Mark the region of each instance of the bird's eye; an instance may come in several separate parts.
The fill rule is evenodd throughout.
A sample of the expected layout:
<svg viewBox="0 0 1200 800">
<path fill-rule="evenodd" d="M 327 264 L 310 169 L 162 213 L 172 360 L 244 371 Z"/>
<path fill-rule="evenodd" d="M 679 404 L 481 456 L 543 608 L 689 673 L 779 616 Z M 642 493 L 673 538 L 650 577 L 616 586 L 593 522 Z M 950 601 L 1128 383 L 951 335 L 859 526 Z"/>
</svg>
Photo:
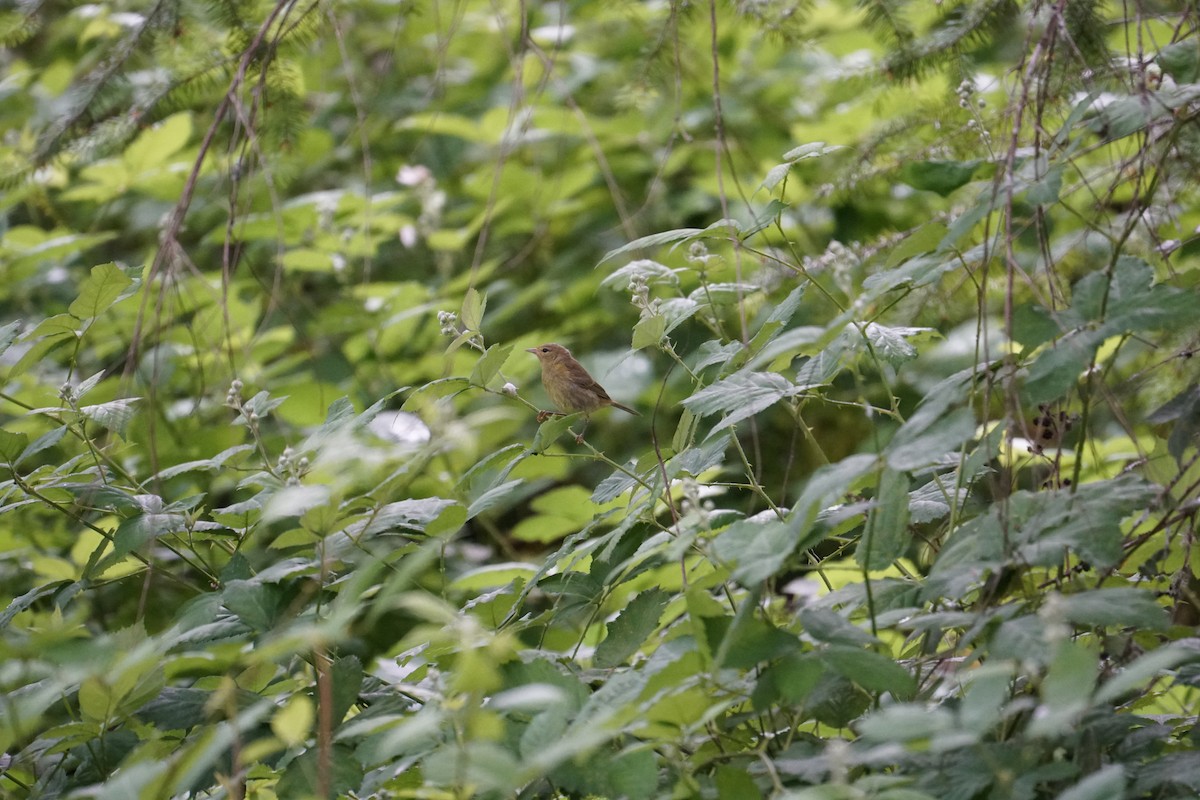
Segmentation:
<svg viewBox="0 0 1200 800">
<path fill-rule="evenodd" d="M 549 348 L 545 347 L 543 347 L 542 349 L 541 347 L 541 352 L 546 353 L 550 352 Z"/>
</svg>

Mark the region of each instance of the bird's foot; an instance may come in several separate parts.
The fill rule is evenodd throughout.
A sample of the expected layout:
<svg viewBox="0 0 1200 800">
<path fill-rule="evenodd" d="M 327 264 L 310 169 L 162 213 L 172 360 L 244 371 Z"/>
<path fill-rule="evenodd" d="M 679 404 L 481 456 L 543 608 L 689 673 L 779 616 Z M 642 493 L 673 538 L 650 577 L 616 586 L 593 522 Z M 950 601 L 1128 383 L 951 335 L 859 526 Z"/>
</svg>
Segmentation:
<svg viewBox="0 0 1200 800">
<path fill-rule="evenodd" d="M 585 440 L 583 435 L 581 432 L 580 434 L 576 434 L 575 439 L 577 444 L 583 444 Z"/>
<path fill-rule="evenodd" d="M 544 422 L 551 417 L 556 415 L 555 412 L 543 410 L 539 410 L 536 416 L 536 420 L 539 424 Z"/>
</svg>

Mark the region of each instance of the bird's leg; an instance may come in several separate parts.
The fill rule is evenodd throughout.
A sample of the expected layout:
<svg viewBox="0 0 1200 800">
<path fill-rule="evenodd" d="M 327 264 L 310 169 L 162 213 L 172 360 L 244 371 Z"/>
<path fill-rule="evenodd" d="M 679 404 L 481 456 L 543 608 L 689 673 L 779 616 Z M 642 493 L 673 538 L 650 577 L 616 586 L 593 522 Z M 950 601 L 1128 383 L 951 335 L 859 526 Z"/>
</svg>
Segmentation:
<svg viewBox="0 0 1200 800">
<path fill-rule="evenodd" d="M 539 410 L 536 416 L 536 421 L 540 423 L 544 422 L 551 417 L 558 416 L 564 416 L 563 412 L 544 410 Z"/>
<path fill-rule="evenodd" d="M 584 441 L 584 435 L 590 418 L 586 414 L 583 418 L 583 426 L 579 433 L 576 434 L 576 443 L 581 445 Z"/>
</svg>

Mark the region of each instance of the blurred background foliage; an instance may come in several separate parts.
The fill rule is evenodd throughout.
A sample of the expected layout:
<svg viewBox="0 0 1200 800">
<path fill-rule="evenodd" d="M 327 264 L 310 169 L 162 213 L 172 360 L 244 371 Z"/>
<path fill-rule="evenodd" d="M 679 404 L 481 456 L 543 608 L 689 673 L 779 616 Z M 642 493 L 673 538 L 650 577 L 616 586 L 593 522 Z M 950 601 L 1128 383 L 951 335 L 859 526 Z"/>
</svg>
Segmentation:
<svg viewBox="0 0 1200 800">
<path fill-rule="evenodd" d="M 44 0 L 0 10 L 0 310 L 1 612 L 0 784 L 8 797 L 771 797 L 986 798 L 1193 797 L 1200 787 L 1195 721 L 1200 585 L 1192 565 L 1200 399 L 1195 378 L 1200 68 L 1195 8 L 1173 3 L 859 0 L 496 3 L 167 0 L 77 4 Z M 534 421 L 547 403 L 529 347 L 550 340 L 568 345 L 615 397 L 644 415 L 598 414 L 577 446 L 565 420 Z"/>
</svg>

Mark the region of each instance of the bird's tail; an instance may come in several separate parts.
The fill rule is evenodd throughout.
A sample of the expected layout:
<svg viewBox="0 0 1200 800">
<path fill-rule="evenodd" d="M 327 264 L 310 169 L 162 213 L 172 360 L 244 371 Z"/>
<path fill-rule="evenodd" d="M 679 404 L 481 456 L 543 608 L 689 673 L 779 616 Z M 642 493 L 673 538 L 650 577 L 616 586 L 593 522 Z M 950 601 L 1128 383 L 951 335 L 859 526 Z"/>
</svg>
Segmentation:
<svg viewBox="0 0 1200 800">
<path fill-rule="evenodd" d="M 612 404 L 614 407 L 636 416 L 641 416 L 640 412 L 632 408 L 620 403 L 613 401 Z"/>
</svg>

